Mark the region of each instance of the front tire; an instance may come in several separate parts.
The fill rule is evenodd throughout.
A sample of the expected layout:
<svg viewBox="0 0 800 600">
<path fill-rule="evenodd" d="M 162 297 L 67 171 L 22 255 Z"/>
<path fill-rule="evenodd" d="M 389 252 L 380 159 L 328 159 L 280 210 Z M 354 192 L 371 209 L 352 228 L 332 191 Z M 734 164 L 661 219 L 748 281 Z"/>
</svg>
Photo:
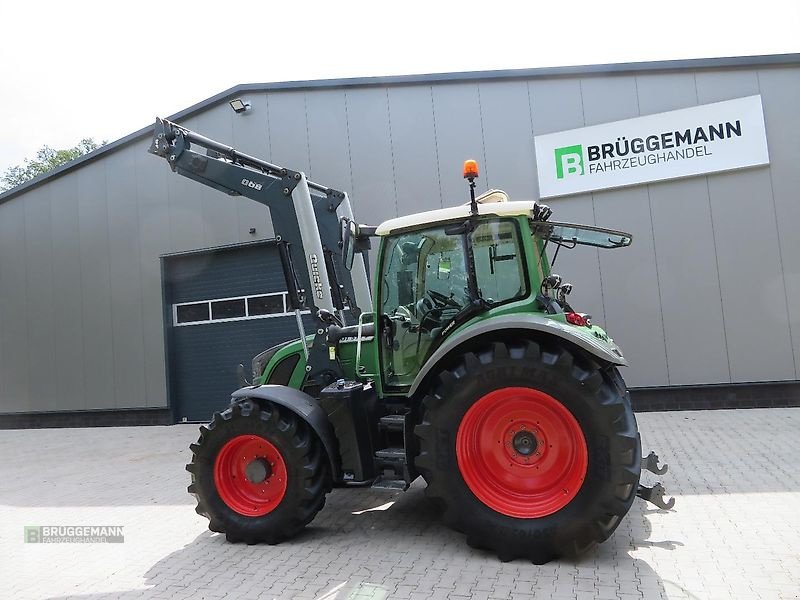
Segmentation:
<svg viewBox="0 0 800 600">
<path fill-rule="evenodd" d="M 575 556 L 610 537 L 632 504 L 638 486 L 641 452 L 636 423 L 621 377 L 614 371 L 603 371 L 595 364 L 561 346 L 527 341 L 515 343 L 498 343 L 460 356 L 451 367 L 440 372 L 423 402 L 423 420 L 415 429 L 421 451 L 415 463 L 427 482 L 426 494 L 445 507 L 444 520 L 451 527 L 466 534 L 469 545 L 494 550 L 503 561 L 526 557 L 539 565 L 561 556 Z"/>
<path fill-rule="evenodd" d="M 196 444 L 190 446 L 193 456 L 186 468 L 193 476 L 188 490 L 197 500 L 196 512 L 208 518 L 210 530 L 225 534 L 228 542 L 263 543 L 275 544 L 292 537 L 305 527 L 324 506 L 326 493 L 331 490 L 328 460 L 319 438 L 304 421 L 284 407 L 268 402 L 260 405 L 248 399 L 236 403 L 222 413 L 217 413 L 208 427 L 201 427 L 201 434 Z"/>
</svg>

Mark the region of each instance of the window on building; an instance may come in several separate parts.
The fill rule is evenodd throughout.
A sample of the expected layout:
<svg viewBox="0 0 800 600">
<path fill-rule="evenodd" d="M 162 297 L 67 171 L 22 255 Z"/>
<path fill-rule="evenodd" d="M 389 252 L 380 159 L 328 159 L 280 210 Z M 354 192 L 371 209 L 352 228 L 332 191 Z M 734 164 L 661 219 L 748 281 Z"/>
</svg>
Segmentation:
<svg viewBox="0 0 800 600">
<path fill-rule="evenodd" d="M 285 313 L 284 300 L 284 294 L 269 294 L 271 295 L 255 296 L 247 298 L 248 312 L 248 316 L 255 316 L 277 314 Z"/>
<path fill-rule="evenodd" d="M 200 302 L 198 303 L 176 305 L 176 324 L 183 324 L 206 321 L 209 320 L 209 302 Z"/>
<path fill-rule="evenodd" d="M 211 320 L 241 318 L 246 316 L 245 302 L 244 298 L 235 299 L 221 300 L 211 302 Z"/>
</svg>

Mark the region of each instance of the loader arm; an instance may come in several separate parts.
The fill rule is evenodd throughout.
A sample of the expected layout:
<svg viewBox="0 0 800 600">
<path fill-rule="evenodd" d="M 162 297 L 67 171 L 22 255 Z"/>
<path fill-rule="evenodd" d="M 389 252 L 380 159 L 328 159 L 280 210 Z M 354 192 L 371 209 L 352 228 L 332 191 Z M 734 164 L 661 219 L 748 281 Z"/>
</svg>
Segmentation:
<svg viewBox="0 0 800 600">
<path fill-rule="evenodd" d="M 329 321 L 322 318 L 319 309 L 342 316 L 346 298 L 356 316 L 362 311 L 370 311 L 371 299 L 363 254 L 359 254 L 351 270 L 343 268 L 340 246 L 340 218 L 353 219 L 348 194 L 308 181 L 302 172 L 291 170 L 248 155 L 166 120 L 156 119 L 150 153 L 165 158 L 174 172 L 231 195 L 247 197 L 268 207 L 279 246 L 281 261 L 291 306 L 297 313 L 301 339 L 305 337 L 299 314 L 300 309 L 309 309 L 314 319 L 315 339 L 308 351 L 309 377 L 323 384 L 342 376 L 341 369 L 325 338 Z M 192 145 L 205 149 L 204 154 L 193 150 Z"/>
</svg>

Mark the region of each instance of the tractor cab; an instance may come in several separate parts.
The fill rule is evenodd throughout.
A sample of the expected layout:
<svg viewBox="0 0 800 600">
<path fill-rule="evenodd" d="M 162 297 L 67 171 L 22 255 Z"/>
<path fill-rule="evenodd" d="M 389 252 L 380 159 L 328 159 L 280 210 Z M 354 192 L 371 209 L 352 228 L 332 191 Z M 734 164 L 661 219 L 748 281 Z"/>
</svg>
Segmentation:
<svg viewBox="0 0 800 600">
<path fill-rule="evenodd" d="M 531 280 L 538 259 L 526 249 L 525 236 L 530 236 L 525 222 L 534 202 L 503 202 L 480 205 L 478 217 L 471 217 L 469 206 L 422 213 L 388 221 L 379 226 L 376 233 L 381 237 L 377 283 L 376 306 L 381 334 L 380 359 L 386 389 L 409 387 L 431 353 L 458 326 L 483 313 L 526 300 L 538 284 L 538 276 Z"/>
<path fill-rule="evenodd" d="M 414 214 L 386 221 L 374 230 L 381 240 L 376 277 L 375 311 L 380 340 L 375 361 L 379 366 L 385 393 L 407 393 L 432 355 L 454 333 L 469 323 L 507 314 L 542 314 L 558 323 L 586 328 L 596 340 L 606 340 L 620 359 L 621 354 L 600 328 L 591 324 L 588 314 L 574 312 L 567 299 L 573 287 L 552 271 L 546 250 L 553 249 L 554 259 L 562 247 L 573 248 L 579 245 L 614 248 L 630 245 L 632 235 L 611 229 L 547 221 L 551 211 L 545 206 L 531 201 L 512 201 L 502 190 L 491 190 L 465 205 Z"/>
</svg>

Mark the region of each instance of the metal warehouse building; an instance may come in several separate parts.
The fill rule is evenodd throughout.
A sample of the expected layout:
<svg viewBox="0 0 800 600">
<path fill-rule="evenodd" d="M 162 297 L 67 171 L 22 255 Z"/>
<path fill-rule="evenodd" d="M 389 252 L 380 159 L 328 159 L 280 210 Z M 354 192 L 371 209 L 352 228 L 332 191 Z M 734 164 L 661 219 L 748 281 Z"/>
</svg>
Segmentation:
<svg viewBox="0 0 800 600">
<path fill-rule="evenodd" d="M 624 372 L 638 408 L 800 405 L 800 111 L 800 54 L 512 71 L 240 85 L 178 113 L 171 120 L 251 154 L 305 173 L 314 181 L 349 192 L 358 221 L 373 224 L 401 214 L 464 203 L 468 193 L 459 171 L 464 158 L 477 158 L 482 168 L 478 189 L 501 188 L 514 199 L 540 199 L 554 209 L 553 219 L 599 225 L 633 232 L 633 246 L 623 250 L 562 249 L 554 270 L 576 285 L 570 302 L 602 324 L 620 344 L 632 366 Z M 294 319 L 288 312 L 267 209 L 249 199 L 230 197 L 171 173 L 164 161 L 146 153 L 152 130 L 150 126 L 0 196 L 0 427 L 144 423 L 203 420 L 228 402 L 227 394 L 238 386 L 234 367 L 266 347 L 295 335 Z M 636 141 L 624 132 L 647 116 L 667 121 L 681 109 L 702 108 L 710 125 L 726 120 L 714 114 L 739 98 L 758 103 L 765 133 L 762 160 L 628 181 L 586 185 L 592 170 L 617 169 L 612 160 L 635 154 Z M 558 131 L 589 140 L 606 123 L 624 133 L 591 147 L 565 146 L 554 151 L 574 150 L 551 170 L 552 156 L 541 151 Z M 724 145 L 712 133 L 689 141 L 720 158 Z M 230 317 L 225 301 L 247 298 L 247 316 Z M 665 161 L 676 137 L 667 129 L 656 140 Z M 235 114 L 228 102 L 238 97 L 251 107 Z M 551 186 L 566 185 L 570 173 L 579 186 L 551 193 Z M 728 120 L 727 138 L 737 137 L 737 120 Z"/>
</svg>

